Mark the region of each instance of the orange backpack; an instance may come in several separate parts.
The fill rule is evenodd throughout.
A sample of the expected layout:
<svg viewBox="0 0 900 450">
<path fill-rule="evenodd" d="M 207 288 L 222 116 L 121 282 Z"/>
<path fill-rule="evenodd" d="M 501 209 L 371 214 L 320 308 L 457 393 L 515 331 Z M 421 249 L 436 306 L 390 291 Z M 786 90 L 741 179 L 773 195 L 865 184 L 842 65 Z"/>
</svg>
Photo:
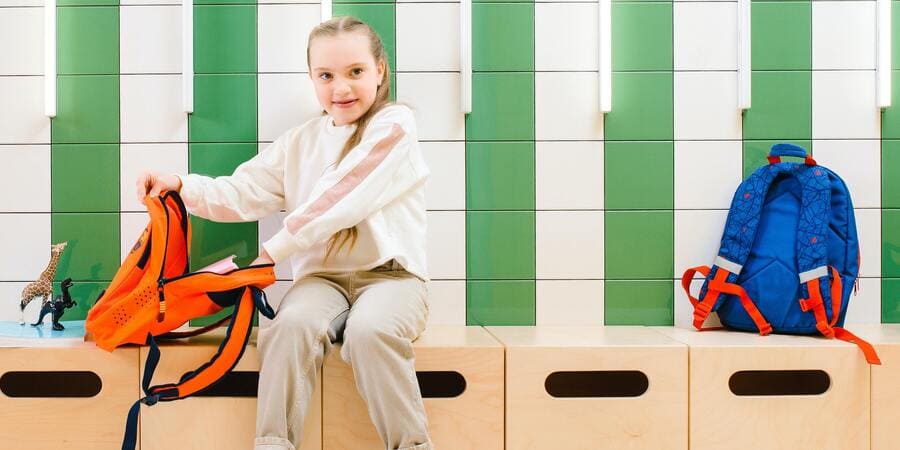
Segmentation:
<svg viewBox="0 0 900 450">
<path fill-rule="evenodd" d="M 85 325 L 88 334 L 100 348 L 111 351 L 122 344 L 150 345 L 142 383 L 146 396 L 136 401 L 129 412 L 122 449 L 134 449 L 137 437 L 137 420 L 141 403 L 151 406 L 160 401 L 173 401 L 191 396 L 212 386 L 225 376 L 240 360 L 252 330 L 252 324 L 257 308 L 268 318 L 274 318 L 274 311 L 267 303 L 263 289 L 275 281 L 274 264 L 263 264 L 235 270 L 221 274 L 203 271 L 189 273 L 189 250 L 191 233 L 187 212 L 179 195 L 172 191 L 144 199 L 150 216 L 150 221 L 111 282 L 89 312 Z M 187 373 L 176 383 L 149 386 L 160 357 L 155 338 L 168 339 L 194 336 L 218 327 L 230 319 L 225 338 L 211 360 L 195 370 Z M 172 331 L 192 319 L 216 313 L 229 306 L 235 306 L 232 314 L 204 328 L 185 332 Z"/>
</svg>

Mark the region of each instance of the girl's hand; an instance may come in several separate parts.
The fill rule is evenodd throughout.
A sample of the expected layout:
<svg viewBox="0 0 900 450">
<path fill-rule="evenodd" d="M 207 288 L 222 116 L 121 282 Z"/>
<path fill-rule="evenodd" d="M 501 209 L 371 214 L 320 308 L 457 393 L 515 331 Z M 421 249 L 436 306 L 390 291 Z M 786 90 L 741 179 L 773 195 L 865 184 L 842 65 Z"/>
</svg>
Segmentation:
<svg viewBox="0 0 900 450">
<path fill-rule="evenodd" d="M 139 176 L 136 183 L 136 188 L 138 200 L 142 203 L 146 195 L 157 196 L 163 191 L 180 191 L 182 184 L 180 178 L 174 175 L 162 174 L 150 171 L 146 171 Z"/>
<path fill-rule="evenodd" d="M 262 250 L 258 258 L 257 258 L 250 264 L 251 266 L 261 264 L 274 264 L 274 262 L 270 256 L 264 248 Z"/>
</svg>

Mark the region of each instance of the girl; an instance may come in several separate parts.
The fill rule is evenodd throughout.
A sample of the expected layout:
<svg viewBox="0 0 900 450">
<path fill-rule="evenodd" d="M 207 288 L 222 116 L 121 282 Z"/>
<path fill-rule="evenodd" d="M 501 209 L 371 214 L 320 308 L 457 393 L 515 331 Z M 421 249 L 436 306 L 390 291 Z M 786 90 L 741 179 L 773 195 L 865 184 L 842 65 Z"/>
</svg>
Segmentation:
<svg viewBox="0 0 900 450">
<path fill-rule="evenodd" d="M 429 173 L 420 151 L 413 114 L 408 107 L 389 103 L 390 71 L 380 38 L 370 27 L 353 17 L 338 17 L 318 25 L 309 35 L 307 58 L 318 101 L 324 109 L 323 116 L 289 130 L 261 153 L 238 167 L 232 176 L 168 175 L 146 172 L 137 181 L 138 198 L 168 190 L 178 190 L 191 214 L 221 222 L 254 221 L 283 208 L 289 212 L 280 231 L 262 245 L 260 256 L 251 264 L 276 263 L 290 258 L 295 282 L 284 297 L 271 324 L 259 329 L 258 344 L 261 364 L 255 446 L 256 450 L 299 449 L 301 429 L 317 381 L 317 369 L 339 336 L 343 335 L 342 358 L 352 366 L 358 389 L 368 406 L 370 418 L 387 449 L 432 450 L 423 403 L 416 378 L 411 343 L 423 330 L 427 320 L 424 183 Z"/>
</svg>

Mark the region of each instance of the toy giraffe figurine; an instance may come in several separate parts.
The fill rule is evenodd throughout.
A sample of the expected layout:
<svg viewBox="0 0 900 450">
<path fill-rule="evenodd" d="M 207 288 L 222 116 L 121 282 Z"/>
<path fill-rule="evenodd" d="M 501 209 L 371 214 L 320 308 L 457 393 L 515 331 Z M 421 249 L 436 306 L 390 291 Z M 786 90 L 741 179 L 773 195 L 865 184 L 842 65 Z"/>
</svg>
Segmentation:
<svg viewBox="0 0 900 450">
<path fill-rule="evenodd" d="M 46 303 L 48 299 L 52 298 L 52 281 L 55 275 L 58 262 L 63 251 L 67 244 L 67 241 L 52 246 L 51 251 L 51 258 L 46 269 L 40 275 L 39 279 L 27 285 L 23 291 L 21 296 L 20 309 L 21 313 L 20 318 L 20 325 L 24 325 L 24 309 L 32 300 L 38 297 L 43 297 L 42 303 Z"/>
</svg>

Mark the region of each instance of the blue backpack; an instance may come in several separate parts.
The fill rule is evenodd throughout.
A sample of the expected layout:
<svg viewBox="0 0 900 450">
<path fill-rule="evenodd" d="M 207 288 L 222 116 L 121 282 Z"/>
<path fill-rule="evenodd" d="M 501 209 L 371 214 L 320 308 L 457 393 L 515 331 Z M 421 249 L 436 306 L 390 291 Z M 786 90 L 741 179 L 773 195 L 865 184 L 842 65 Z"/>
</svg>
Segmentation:
<svg viewBox="0 0 900 450">
<path fill-rule="evenodd" d="M 869 363 L 880 364 L 879 358 L 871 345 L 842 328 L 851 294 L 859 272 L 859 246 L 852 202 L 846 184 L 834 172 L 817 164 L 802 147 L 790 144 L 773 145 L 768 158 L 770 164 L 757 170 L 738 187 L 733 199 L 718 254 L 712 267 L 702 266 L 688 269 L 682 278 L 682 285 L 694 307 L 694 326 L 700 331 L 709 314 L 715 310 L 725 328 L 761 333 L 816 334 L 855 343 L 862 349 Z M 690 283 L 696 273 L 704 274 L 705 280 L 698 299 L 690 295 Z M 793 156 L 806 159 L 804 163 L 781 162 L 781 156 Z"/>
</svg>

